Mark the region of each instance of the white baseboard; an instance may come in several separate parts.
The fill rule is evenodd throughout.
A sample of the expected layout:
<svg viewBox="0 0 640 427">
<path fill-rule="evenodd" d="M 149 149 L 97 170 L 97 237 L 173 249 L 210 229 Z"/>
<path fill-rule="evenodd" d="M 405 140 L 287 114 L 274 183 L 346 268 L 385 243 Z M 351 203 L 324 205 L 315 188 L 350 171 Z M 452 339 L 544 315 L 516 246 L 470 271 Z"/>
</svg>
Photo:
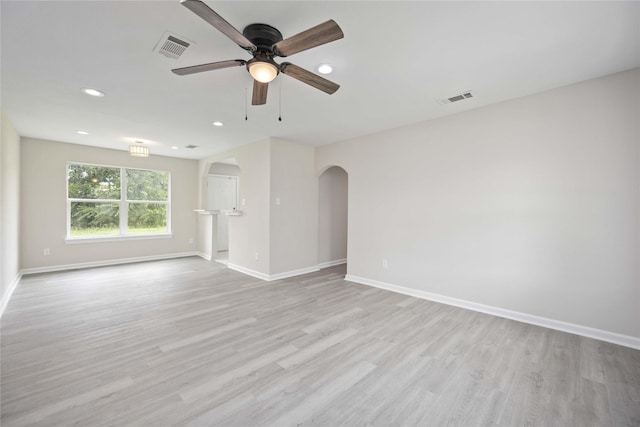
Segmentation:
<svg viewBox="0 0 640 427">
<path fill-rule="evenodd" d="M 317 265 L 309 267 L 275 274 L 270 275 L 268 280 L 270 281 L 283 279 L 314 272 L 319 271 L 319 267 Z"/>
<path fill-rule="evenodd" d="M 23 269 L 22 274 L 26 275 L 31 274 L 70 270 L 106 266 L 132 263 L 170 259 L 194 256 L 198 256 L 200 254 L 196 252 L 187 252 L 181 253 L 159 255 L 138 257 L 108 260 L 60 265 Z"/>
<path fill-rule="evenodd" d="M 269 276 L 268 274 L 255 271 L 238 265 L 230 263 L 228 263 L 227 266 L 228 268 L 239 272 L 259 279 L 267 281 L 269 280 Z"/>
<path fill-rule="evenodd" d="M 640 350 L 640 338 L 616 333 L 580 325 L 519 312 L 450 297 L 405 287 L 347 274 L 345 280 L 378 288 L 427 300 L 471 310 L 530 324 L 570 333 L 616 344 Z"/>
<path fill-rule="evenodd" d="M 319 269 L 322 269 L 334 266 L 345 264 L 347 263 L 347 258 L 342 258 L 344 259 L 341 259 L 330 261 L 319 263 L 318 266 Z"/>
<path fill-rule="evenodd" d="M 319 270 L 318 266 L 314 266 L 271 275 L 264 273 L 255 271 L 239 265 L 228 263 L 227 266 L 229 268 L 247 275 L 258 278 L 262 280 L 269 281 L 273 281 L 287 278 L 314 272 Z"/>
<path fill-rule="evenodd" d="M 197 256 L 198 256 L 208 261 L 211 261 L 212 259 L 212 258 L 211 254 L 209 254 L 202 252 L 197 252 Z"/>
<path fill-rule="evenodd" d="M 23 272 L 19 272 L 18 274 L 11 283 L 8 287 L 4 295 L 2 295 L 0 306 L 0 316 L 1 318 L 8 304 L 11 297 L 23 275 Z"/>
</svg>

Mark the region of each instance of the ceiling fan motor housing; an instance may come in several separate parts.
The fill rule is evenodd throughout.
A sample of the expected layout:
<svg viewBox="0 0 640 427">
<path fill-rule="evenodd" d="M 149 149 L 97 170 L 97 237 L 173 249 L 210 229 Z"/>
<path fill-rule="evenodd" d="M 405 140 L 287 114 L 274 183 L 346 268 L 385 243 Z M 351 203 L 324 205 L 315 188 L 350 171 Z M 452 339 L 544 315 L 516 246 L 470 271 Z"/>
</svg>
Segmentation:
<svg viewBox="0 0 640 427">
<path fill-rule="evenodd" d="M 251 24 L 244 28 L 243 35 L 256 46 L 259 53 L 267 54 L 270 56 L 275 56 L 272 47 L 275 43 L 283 40 L 283 37 L 279 30 L 267 24 L 255 23 L 256 24 Z"/>
</svg>

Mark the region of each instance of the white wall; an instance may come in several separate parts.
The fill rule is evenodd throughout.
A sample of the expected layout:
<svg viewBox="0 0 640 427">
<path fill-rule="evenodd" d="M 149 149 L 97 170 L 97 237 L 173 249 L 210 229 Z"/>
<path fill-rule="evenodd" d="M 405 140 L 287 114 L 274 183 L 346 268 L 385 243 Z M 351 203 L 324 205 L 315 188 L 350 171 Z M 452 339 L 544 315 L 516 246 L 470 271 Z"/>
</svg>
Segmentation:
<svg viewBox="0 0 640 427">
<path fill-rule="evenodd" d="M 209 174 L 215 174 L 231 176 L 240 176 L 241 172 L 240 168 L 236 165 L 233 165 L 221 163 L 214 163 L 210 165 Z"/>
<path fill-rule="evenodd" d="M 640 338 L 640 68 L 534 95 L 317 149 L 316 170 L 339 164 L 349 172 L 349 275 Z M 382 259 L 388 259 L 388 269 L 382 269 Z"/>
<path fill-rule="evenodd" d="M 193 210 L 197 207 L 198 173 L 198 161 L 151 155 L 147 158 L 133 158 L 125 151 L 107 149 L 22 137 L 21 176 L 21 210 L 22 269 L 28 269 L 142 257 L 163 256 L 196 252 L 197 215 Z M 65 244 L 66 230 L 66 172 L 67 162 L 91 163 L 110 166 L 142 168 L 169 171 L 171 175 L 171 216 L 173 237 L 169 238 L 74 244 Z M 50 248 L 50 256 L 43 256 L 43 248 Z M 194 243 L 189 243 L 190 238 L 194 238 Z"/>
<path fill-rule="evenodd" d="M 1 298 L 0 313 L 7 303 L 11 291 L 19 277 L 20 265 L 20 238 L 19 234 L 20 220 L 20 138 L 11 122 L 0 108 L 1 122 L 0 151 L 0 263 L 0 294 Z"/>
<path fill-rule="evenodd" d="M 217 249 L 215 239 L 216 234 L 214 232 L 217 228 L 217 216 L 209 214 L 198 214 L 197 249 L 200 256 L 206 259 L 210 260 L 214 257 L 214 253 Z"/>
<path fill-rule="evenodd" d="M 315 149 L 311 147 L 276 139 L 271 139 L 271 157 L 270 244 L 270 274 L 279 274 L 297 270 L 318 267 L 318 181 L 314 171 L 314 163 Z"/>
<path fill-rule="evenodd" d="M 318 259 L 319 263 L 324 263 L 347 259 L 347 229 L 348 207 L 348 176 L 344 169 L 334 166 L 323 172 L 319 178 L 319 207 L 318 230 L 319 247 Z"/>
</svg>

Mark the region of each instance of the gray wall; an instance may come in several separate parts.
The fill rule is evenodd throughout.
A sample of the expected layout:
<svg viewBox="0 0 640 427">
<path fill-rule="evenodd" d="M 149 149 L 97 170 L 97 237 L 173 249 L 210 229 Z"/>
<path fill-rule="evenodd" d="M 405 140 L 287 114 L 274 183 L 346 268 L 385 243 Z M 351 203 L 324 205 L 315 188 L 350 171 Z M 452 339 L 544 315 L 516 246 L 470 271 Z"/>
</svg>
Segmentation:
<svg viewBox="0 0 640 427">
<path fill-rule="evenodd" d="M 318 191 L 317 178 L 314 172 L 315 148 L 276 139 L 271 139 L 271 163 L 270 180 L 271 184 L 270 215 L 270 274 L 277 274 L 307 268 L 317 267 L 318 261 Z M 279 198 L 280 204 L 276 204 Z"/>
<path fill-rule="evenodd" d="M 640 337 L 640 92 L 640 68 L 482 108 L 316 149 L 316 171 L 338 164 L 349 172 L 349 274 L 403 287 L 627 335 Z M 388 269 L 383 268 L 382 259 L 388 259 Z"/>
<path fill-rule="evenodd" d="M 193 210 L 197 208 L 198 161 L 150 155 L 148 158 L 133 158 L 125 151 L 100 148 L 22 137 L 21 176 L 21 210 L 22 269 L 26 269 L 142 257 L 164 256 L 196 252 L 197 223 L 198 217 Z M 77 162 L 122 167 L 134 167 L 169 171 L 171 175 L 171 205 L 172 237 L 168 238 L 73 244 L 66 244 L 66 162 Z M 43 256 L 43 248 L 50 248 L 50 256 Z M 193 237 L 194 243 L 188 242 Z"/>
<path fill-rule="evenodd" d="M 20 238 L 19 234 L 20 222 L 20 138 L 11 122 L 4 112 L 0 109 L 1 119 L 0 158 L 0 266 L 0 288 L 2 300 L 1 308 L 5 306 L 8 296 L 6 294 L 19 275 L 20 267 Z"/>
</svg>

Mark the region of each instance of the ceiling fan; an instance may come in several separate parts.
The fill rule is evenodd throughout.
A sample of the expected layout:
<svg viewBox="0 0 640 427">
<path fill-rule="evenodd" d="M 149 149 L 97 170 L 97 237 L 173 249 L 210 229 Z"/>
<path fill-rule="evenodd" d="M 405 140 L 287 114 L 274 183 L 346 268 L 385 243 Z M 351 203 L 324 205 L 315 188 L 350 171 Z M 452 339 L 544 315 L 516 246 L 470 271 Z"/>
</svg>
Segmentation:
<svg viewBox="0 0 640 427">
<path fill-rule="evenodd" d="M 171 71 L 179 76 L 238 66 L 245 66 L 254 79 L 252 99 L 252 105 L 262 105 L 266 103 L 268 89 L 268 85 L 280 72 L 327 93 L 332 94 L 339 89 L 339 85 L 320 76 L 288 62 L 277 64 L 274 60 L 275 56 L 284 57 L 343 38 L 344 34 L 336 22 L 330 20 L 283 40 L 281 32 L 270 25 L 258 23 L 249 25 L 241 33 L 218 14 L 200 0 L 180 0 L 182 4 L 244 49 L 252 54 L 253 58 L 249 60 L 238 59 L 222 61 L 174 69 Z"/>
</svg>

